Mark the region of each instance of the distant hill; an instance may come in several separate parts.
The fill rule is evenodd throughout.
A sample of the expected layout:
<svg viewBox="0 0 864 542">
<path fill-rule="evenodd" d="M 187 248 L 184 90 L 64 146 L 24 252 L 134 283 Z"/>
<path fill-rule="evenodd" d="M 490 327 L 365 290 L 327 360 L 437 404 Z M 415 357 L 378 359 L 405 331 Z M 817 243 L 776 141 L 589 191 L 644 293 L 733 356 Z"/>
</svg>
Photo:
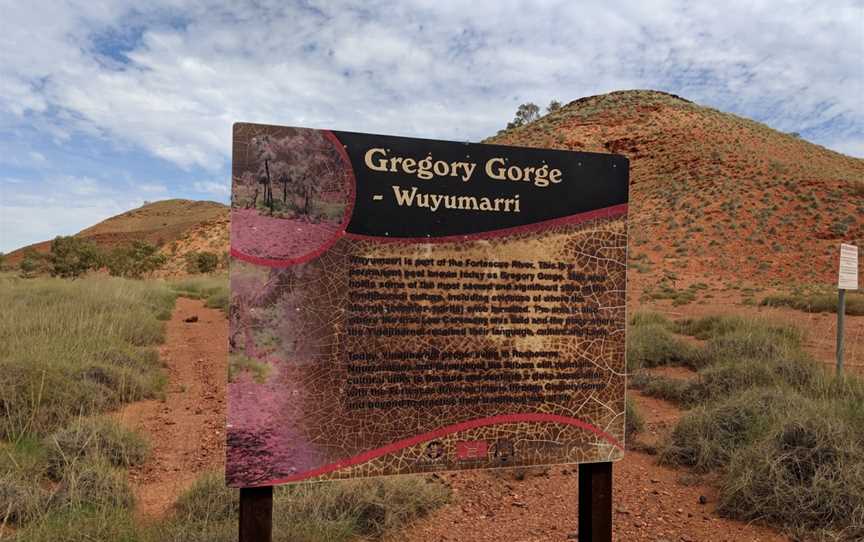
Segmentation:
<svg viewBox="0 0 864 542">
<path fill-rule="evenodd" d="M 170 199 L 150 203 L 100 222 L 79 232 L 75 236 L 91 239 L 101 246 L 108 248 L 129 243 L 135 240 L 142 240 L 161 246 L 163 252 L 169 255 L 169 266 L 176 269 L 175 261 L 184 259 L 186 251 L 205 245 L 218 254 L 228 250 L 228 207 L 220 203 L 209 201 L 199 201 L 180 199 Z M 31 249 L 45 253 L 49 252 L 51 240 L 17 249 L 6 256 L 10 264 L 17 265 L 26 250 Z M 217 243 L 209 244 L 192 241 L 202 237 L 218 237 L 222 239 Z M 219 232 L 213 235 L 208 234 L 202 235 L 201 230 Z"/>
<path fill-rule="evenodd" d="M 630 256 L 636 286 L 646 286 L 670 273 L 679 284 L 702 282 L 715 287 L 732 280 L 761 285 L 820 282 L 834 283 L 840 241 L 864 244 L 864 160 L 843 155 L 751 120 L 701 106 L 682 98 L 662 92 L 637 90 L 616 92 L 579 99 L 527 125 L 501 132 L 483 142 L 491 143 L 623 154 L 631 160 Z"/>
<path fill-rule="evenodd" d="M 528 125 L 504 131 L 483 142 L 523 146 L 625 154 L 631 162 L 630 231 L 631 289 L 642 291 L 669 276 L 676 287 L 702 283 L 722 289 L 734 281 L 761 286 L 817 283 L 830 284 L 835 280 L 838 245 L 842 241 L 864 245 L 864 160 L 843 155 L 751 120 L 698 105 L 680 97 L 658 91 L 632 90 L 578 99 Z M 229 249 L 229 209 L 220 203 L 174 199 L 151 203 L 96 224 L 77 234 L 107 247 L 138 239 L 160 244 L 169 261 L 160 275 L 182 274 L 187 252 L 210 251 L 221 255 Z M 8 260 L 17 264 L 24 248 L 10 254 Z M 50 241 L 32 247 L 47 252 Z"/>
</svg>

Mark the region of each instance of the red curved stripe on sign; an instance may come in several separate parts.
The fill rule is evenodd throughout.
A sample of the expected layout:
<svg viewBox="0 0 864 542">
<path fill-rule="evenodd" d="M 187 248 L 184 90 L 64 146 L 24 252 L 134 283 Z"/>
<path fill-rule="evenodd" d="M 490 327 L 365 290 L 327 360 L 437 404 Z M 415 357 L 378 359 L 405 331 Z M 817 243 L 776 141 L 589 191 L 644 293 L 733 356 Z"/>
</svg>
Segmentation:
<svg viewBox="0 0 864 542">
<path fill-rule="evenodd" d="M 336 241 L 344 236 L 353 239 L 391 243 L 442 243 L 491 238 L 518 233 L 536 231 L 559 225 L 572 225 L 600 218 L 613 218 L 627 214 L 629 204 L 620 204 L 608 207 L 568 216 L 539 222 L 526 225 L 466 235 L 455 235 L 440 237 L 391 238 L 350 233 L 344 231 L 334 236 L 330 242 L 313 252 L 298 258 L 281 260 L 252 256 L 231 248 L 230 252 L 232 256 L 255 264 L 273 267 L 287 267 L 309 261 L 318 257 L 331 247 Z"/>
<path fill-rule="evenodd" d="M 593 219 L 604 218 L 613 218 L 626 214 L 628 210 L 628 204 L 625 203 L 554 219 L 547 220 L 524 225 L 471 234 L 461 234 L 438 237 L 406 237 L 394 238 L 356 234 L 348 232 L 346 236 L 353 239 L 370 240 L 379 242 L 424 243 L 442 243 L 490 238 L 540 230 L 560 225 L 570 225 L 582 223 Z"/>
<path fill-rule="evenodd" d="M 425 433 L 397 441 L 382 447 L 302 473 L 247 487 L 255 487 L 280 484 L 308 479 L 341 469 L 367 462 L 378 457 L 427 441 L 458 432 L 491 425 L 524 422 L 546 422 L 559 423 L 578 427 L 596 435 L 619 449 L 623 449 L 621 443 L 611 435 L 600 429 L 577 418 L 545 413 L 520 413 L 494 416 L 470 420 L 447 426 Z"/>
<path fill-rule="evenodd" d="M 297 258 L 289 259 L 280 259 L 264 258 L 250 255 L 242 252 L 232 247 L 230 251 L 231 256 L 244 261 L 258 265 L 266 266 L 276 268 L 283 268 L 304 263 L 315 259 L 331 248 L 338 240 L 345 236 L 345 232 L 343 231 L 334 235 L 331 240 L 314 251 Z"/>
</svg>

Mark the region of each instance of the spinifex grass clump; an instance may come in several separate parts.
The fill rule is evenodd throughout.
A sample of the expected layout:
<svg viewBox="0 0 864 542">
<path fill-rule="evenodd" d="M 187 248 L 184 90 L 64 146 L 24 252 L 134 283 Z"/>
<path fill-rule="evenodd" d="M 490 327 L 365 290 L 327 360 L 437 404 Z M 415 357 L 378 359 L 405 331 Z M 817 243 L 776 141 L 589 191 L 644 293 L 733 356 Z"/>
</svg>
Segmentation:
<svg viewBox="0 0 864 542">
<path fill-rule="evenodd" d="M 627 397 L 625 405 L 625 441 L 629 442 L 634 434 L 643 430 L 644 426 L 644 420 L 635 403 L 631 397 Z"/>
<path fill-rule="evenodd" d="M 690 466 L 703 472 L 727 465 L 733 453 L 751 444 L 769 429 L 781 406 L 789 408 L 801 397 L 789 390 L 766 388 L 757 388 L 737 394 L 719 402 L 696 408 L 684 415 L 674 429 L 661 454 L 661 461 L 665 463 Z"/>
<path fill-rule="evenodd" d="M 721 489 L 720 509 L 727 514 L 743 519 L 766 519 L 797 530 L 814 531 L 825 529 L 844 540 L 864 540 L 864 428 L 851 426 L 829 401 L 802 401 L 789 410 L 770 429 L 764 437 L 733 455 Z"/>
<path fill-rule="evenodd" d="M 0 439 L 15 440 L 26 434 L 47 435 L 77 417 L 114 408 L 123 403 L 156 396 L 161 387 L 163 378 L 156 353 L 151 347 L 163 341 L 165 319 L 170 317 L 175 295 L 161 283 L 134 281 L 104 277 L 78 280 L 47 279 L 19 280 L 3 276 L 0 280 L 0 372 Z"/>
<path fill-rule="evenodd" d="M 129 467 L 143 463 L 149 452 L 149 445 L 141 436 L 120 426 L 117 422 L 104 418 L 80 419 L 46 438 L 45 446 L 48 451 L 48 460 L 49 472 L 57 477 L 67 466 L 82 461 L 104 461 L 116 467 Z"/>
<path fill-rule="evenodd" d="M 769 520 L 795 533 L 819 533 L 834 539 L 860 539 L 864 534 L 864 383 L 854 376 L 838 379 L 822 370 L 802 348 L 802 336 L 798 329 L 735 317 L 712 317 L 678 323 L 677 330 L 708 340 L 698 357 L 703 364 L 696 378 L 688 381 L 646 375 L 635 379 L 645 393 L 658 395 L 693 408 L 678 422 L 662 451 L 660 460 L 671 464 L 686 465 L 701 471 L 719 469 L 723 472 L 721 506 L 723 512 L 736 518 Z"/>
<path fill-rule="evenodd" d="M 695 353 L 694 349 L 680 338 L 675 336 L 672 330 L 673 325 L 664 316 L 654 313 L 637 313 L 631 320 L 627 337 L 627 368 L 630 373 L 644 367 L 654 367 L 664 365 L 688 365 L 694 363 Z"/>
</svg>

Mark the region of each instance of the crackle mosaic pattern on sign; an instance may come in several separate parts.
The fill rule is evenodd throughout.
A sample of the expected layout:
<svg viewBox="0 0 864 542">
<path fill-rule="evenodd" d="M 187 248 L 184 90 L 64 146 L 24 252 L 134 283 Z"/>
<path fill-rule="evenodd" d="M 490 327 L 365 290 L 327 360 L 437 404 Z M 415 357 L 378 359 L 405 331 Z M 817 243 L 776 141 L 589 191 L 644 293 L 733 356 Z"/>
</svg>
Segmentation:
<svg viewBox="0 0 864 542">
<path fill-rule="evenodd" d="M 615 460 L 621 457 L 624 432 L 624 360 L 626 215 L 495 238 L 436 244 L 381 242 L 342 238 L 319 258 L 279 270 L 236 261 L 232 270 L 231 355 L 243 363 L 230 384 L 227 479 L 232 486 L 259 485 L 313 476 L 340 478 L 469 468 Z M 411 323 L 411 312 L 388 316 L 406 319 L 390 325 L 382 322 L 393 301 L 355 295 L 379 290 L 392 295 L 418 293 L 447 299 L 447 289 L 409 287 L 410 280 L 392 280 L 405 286 L 381 289 L 379 279 L 374 287 L 350 276 L 357 256 L 376 261 L 409 260 L 509 262 L 566 262 L 569 274 L 591 280 L 565 280 L 579 290 L 570 294 L 571 302 L 537 302 L 548 309 L 569 305 L 572 313 L 555 316 L 576 318 L 573 324 L 496 323 L 486 328 L 529 330 L 532 334 L 480 334 L 481 325 Z M 497 368 L 492 353 L 473 365 L 452 363 L 452 369 L 409 372 L 410 382 L 399 382 L 400 371 L 381 370 L 384 353 L 427 352 L 440 363 L 442 353 L 557 352 L 553 359 L 571 364 L 572 368 L 546 367 L 537 359 L 515 368 Z M 450 302 L 451 311 L 473 307 L 470 318 L 509 318 L 513 313 L 493 312 L 509 305 L 492 303 Z M 447 302 L 423 299 L 408 304 L 429 322 Z M 476 335 L 431 335 L 417 330 L 434 328 L 456 332 L 478 330 Z M 481 281 L 458 279 L 431 282 L 443 284 L 497 282 L 488 276 Z M 430 263 L 422 269 L 446 274 L 457 268 Z M 554 284 L 553 279 L 539 279 L 537 271 L 526 284 Z M 386 409 L 363 407 L 364 398 L 370 403 L 391 401 Z M 367 325 L 357 317 L 359 305 L 371 316 Z M 534 309 L 527 316 L 540 318 L 543 314 Z M 573 333 L 548 333 L 560 327 Z M 423 358 L 411 360 L 417 365 L 431 361 Z M 392 328 L 394 335 L 377 333 Z"/>
</svg>

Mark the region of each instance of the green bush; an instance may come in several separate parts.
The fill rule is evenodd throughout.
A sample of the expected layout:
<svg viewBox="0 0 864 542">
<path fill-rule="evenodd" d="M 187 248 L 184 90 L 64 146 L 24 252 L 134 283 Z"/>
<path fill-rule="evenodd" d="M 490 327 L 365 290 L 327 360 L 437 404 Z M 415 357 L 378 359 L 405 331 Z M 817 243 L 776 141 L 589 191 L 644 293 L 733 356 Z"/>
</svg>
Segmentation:
<svg viewBox="0 0 864 542">
<path fill-rule="evenodd" d="M 21 273 L 21 278 L 32 278 L 50 271 L 50 263 L 47 255 L 39 253 L 32 249 L 25 250 L 25 252 L 19 265 L 19 269 Z"/>
<path fill-rule="evenodd" d="M 193 274 L 201 273 L 202 274 L 211 273 L 217 269 L 220 259 L 216 253 L 206 252 L 191 252 L 186 254 L 186 269 L 188 273 Z"/>
<path fill-rule="evenodd" d="M 158 247 L 144 241 L 137 240 L 128 245 L 112 249 L 105 257 L 105 264 L 111 276 L 139 279 L 149 275 L 167 262 L 167 256 L 159 253 Z"/>
<path fill-rule="evenodd" d="M 51 275 L 66 278 L 76 278 L 90 270 L 98 268 L 102 259 L 101 251 L 93 241 L 72 236 L 58 236 L 51 243 L 49 260 L 51 264 Z"/>
</svg>

